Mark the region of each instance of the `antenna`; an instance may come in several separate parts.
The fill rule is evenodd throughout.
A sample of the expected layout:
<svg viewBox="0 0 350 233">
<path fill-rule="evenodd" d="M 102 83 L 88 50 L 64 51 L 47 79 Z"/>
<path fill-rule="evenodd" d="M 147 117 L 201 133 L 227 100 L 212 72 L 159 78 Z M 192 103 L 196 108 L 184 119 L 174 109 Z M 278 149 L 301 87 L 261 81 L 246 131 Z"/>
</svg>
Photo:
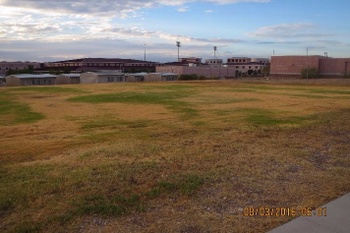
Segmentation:
<svg viewBox="0 0 350 233">
<path fill-rule="evenodd" d="M 178 62 L 179 60 L 179 48 L 181 47 L 181 43 L 178 41 L 176 41 L 176 45 L 178 48 Z"/>
</svg>

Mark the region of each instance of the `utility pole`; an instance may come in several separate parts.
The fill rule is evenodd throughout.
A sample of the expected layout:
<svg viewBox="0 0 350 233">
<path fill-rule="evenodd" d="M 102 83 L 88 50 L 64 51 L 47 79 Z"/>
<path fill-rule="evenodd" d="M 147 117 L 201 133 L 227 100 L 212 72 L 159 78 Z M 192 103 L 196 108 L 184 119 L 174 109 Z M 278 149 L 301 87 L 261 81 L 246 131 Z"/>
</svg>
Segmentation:
<svg viewBox="0 0 350 233">
<path fill-rule="evenodd" d="M 308 62 L 309 58 L 308 60 L 309 53 L 309 49 L 307 46 L 307 52 L 306 50 L 307 54 L 307 72 L 306 77 L 308 80 L 309 76 L 309 60 Z"/>
<path fill-rule="evenodd" d="M 179 50 L 181 46 L 181 44 L 178 40 L 176 43 L 176 45 L 178 48 L 178 63 L 179 61 Z"/>
</svg>

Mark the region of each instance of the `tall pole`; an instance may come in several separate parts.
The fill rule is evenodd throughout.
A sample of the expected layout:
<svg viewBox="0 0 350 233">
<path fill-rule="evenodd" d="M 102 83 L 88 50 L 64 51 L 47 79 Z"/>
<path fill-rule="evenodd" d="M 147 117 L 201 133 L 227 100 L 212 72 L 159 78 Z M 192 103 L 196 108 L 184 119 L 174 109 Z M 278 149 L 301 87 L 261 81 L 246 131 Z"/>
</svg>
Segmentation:
<svg viewBox="0 0 350 233">
<path fill-rule="evenodd" d="M 146 44 L 144 44 L 144 61 L 146 61 L 147 60 L 146 55 Z"/>
<path fill-rule="evenodd" d="M 215 46 L 213 47 L 214 53 L 214 59 L 216 59 L 216 56 L 217 46 Z"/>
<path fill-rule="evenodd" d="M 308 80 L 309 76 L 309 60 L 308 62 L 309 58 L 308 60 L 309 53 L 309 49 L 308 46 L 306 52 L 307 52 L 306 56 L 307 54 L 307 77 L 306 77 Z"/>
<path fill-rule="evenodd" d="M 179 50 L 181 46 L 181 43 L 178 41 L 177 40 L 176 45 L 178 48 L 178 62 L 179 60 Z"/>
</svg>

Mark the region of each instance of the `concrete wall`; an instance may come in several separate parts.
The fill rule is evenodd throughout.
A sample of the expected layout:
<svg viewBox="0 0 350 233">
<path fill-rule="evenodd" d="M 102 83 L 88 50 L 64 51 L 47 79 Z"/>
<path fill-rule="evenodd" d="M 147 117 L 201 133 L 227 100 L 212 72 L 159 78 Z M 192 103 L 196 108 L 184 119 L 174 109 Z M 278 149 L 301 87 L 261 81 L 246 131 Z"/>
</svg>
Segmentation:
<svg viewBox="0 0 350 233">
<path fill-rule="evenodd" d="M 71 84 L 72 82 L 71 83 L 71 78 L 69 76 L 59 75 L 56 79 L 56 84 Z"/>
<path fill-rule="evenodd" d="M 271 59 L 271 67 L 270 74 L 273 75 L 292 75 L 299 76 L 301 75 L 301 71 L 306 68 L 317 68 L 318 70 L 319 64 L 320 56 L 273 56 Z"/>
<path fill-rule="evenodd" d="M 84 83 L 82 84 L 89 83 L 98 83 L 98 76 L 94 73 L 86 72 L 88 73 L 85 73 L 81 74 L 80 79 L 80 83 Z"/>
<path fill-rule="evenodd" d="M 162 78 L 160 74 L 151 74 L 153 73 L 146 75 L 144 81 L 152 81 L 150 82 L 155 81 L 162 81 Z"/>
<path fill-rule="evenodd" d="M 343 76 L 350 75 L 350 59 L 348 58 L 321 58 L 320 61 L 319 71 L 320 75 L 325 76 Z"/>
<path fill-rule="evenodd" d="M 273 75 L 277 76 L 280 75 L 294 77 L 301 77 L 301 70 L 307 68 L 316 68 L 318 71 L 320 76 L 327 77 L 344 77 L 350 75 L 350 58 L 329 58 L 318 56 L 273 56 L 271 59 L 271 70 L 270 72 L 273 77 Z"/>
<path fill-rule="evenodd" d="M 42 85 L 55 85 L 56 83 L 56 78 L 54 77 L 39 77 L 25 78 L 17 77 L 12 75 L 6 77 L 6 86 L 23 86 Z"/>
<path fill-rule="evenodd" d="M 20 79 L 14 76 L 7 76 L 6 79 L 6 86 L 20 86 L 21 84 Z"/>
<path fill-rule="evenodd" d="M 106 73 L 100 72 L 102 73 L 96 73 L 88 72 L 80 75 L 80 83 L 99 83 L 118 82 L 125 82 L 125 78 L 124 74 L 118 73 Z"/>
<path fill-rule="evenodd" d="M 235 77 L 236 75 L 236 68 L 234 67 L 218 67 L 202 66 L 198 67 L 180 66 L 161 66 L 156 68 L 157 72 L 162 73 L 175 73 L 179 75 L 186 74 L 195 74 L 199 76 L 203 76 L 207 78 L 214 78 Z"/>
</svg>

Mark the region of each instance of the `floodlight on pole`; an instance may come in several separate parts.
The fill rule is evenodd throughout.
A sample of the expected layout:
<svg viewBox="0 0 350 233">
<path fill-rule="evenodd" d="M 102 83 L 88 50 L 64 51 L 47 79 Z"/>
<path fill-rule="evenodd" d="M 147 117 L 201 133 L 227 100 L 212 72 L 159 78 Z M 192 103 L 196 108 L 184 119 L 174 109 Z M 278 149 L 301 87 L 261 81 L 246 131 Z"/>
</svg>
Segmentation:
<svg viewBox="0 0 350 233">
<path fill-rule="evenodd" d="M 176 45 L 178 48 L 178 62 L 179 60 L 179 49 L 181 46 L 181 42 L 177 41 L 176 40 Z"/>
<path fill-rule="evenodd" d="M 214 59 L 216 59 L 216 56 L 217 46 L 215 46 L 213 47 L 214 53 Z"/>
</svg>

